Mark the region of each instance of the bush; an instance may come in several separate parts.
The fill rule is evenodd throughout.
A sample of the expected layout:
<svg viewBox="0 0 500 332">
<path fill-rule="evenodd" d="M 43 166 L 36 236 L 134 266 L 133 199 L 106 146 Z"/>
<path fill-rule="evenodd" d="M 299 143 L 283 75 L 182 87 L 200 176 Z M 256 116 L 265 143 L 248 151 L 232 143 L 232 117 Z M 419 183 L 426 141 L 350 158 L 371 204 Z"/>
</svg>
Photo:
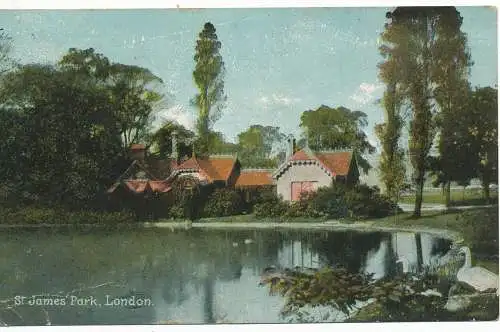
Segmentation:
<svg viewBox="0 0 500 332">
<path fill-rule="evenodd" d="M 170 218 L 177 219 L 182 219 L 186 218 L 185 212 L 184 210 L 184 206 L 180 204 L 175 204 L 170 207 L 169 212 L 168 214 Z"/>
<path fill-rule="evenodd" d="M 347 205 L 345 199 L 346 192 L 344 186 L 334 184 L 333 186 L 318 189 L 317 193 L 312 198 L 312 205 L 316 211 L 318 211 L 328 218 L 344 218 L 348 216 L 348 210 Z"/>
<path fill-rule="evenodd" d="M 261 218 L 274 218 L 284 216 L 288 208 L 288 204 L 285 202 L 273 192 L 262 196 L 260 202 L 255 204 L 253 208 L 253 211 L 256 217 Z"/>
<path fill-rule="evenodd" d="M 110 225 L 124 223 L 129 223 L 137 220 L 133 214 L 121 212 L 108 212 L 80 211 L 70 212 L 58 209 L 31 207 L 25 207 L 17 209 L 0 209 L 0 224 L 21 225 L 52 224 L 106 224 Z"/>
<path fill-rule="evenodd" d="M 241 214 L 243 210 L 243 202 L 239 193 L 231 189 L 224 188 L 220 189 L 216 189 L 213 193 L 209 195 L 208 199 L 205 204 L 203 214 L 206 217 L 216 217 L 229 216 L 239 214 Z"/>
<path fill-rule="evenodd" d="M 463 228 L 462 232 L 466 237 L 469 243 L 472 251 L 480 256 L 490 258 L 498 256 L 499 244 L 499 239 L 498 232 L 499 226 L 498 207 L 491 208 L 465 211 L 458 217 L 463 219 Z"/>
<path fill-rule="evenodd" d="M 322 216 L 323 214 L 319 212 L 315 204 L 315 198 L 317 195 L 317 193 L 311 192 L 302 193 L 299 201 L 290 202 L 287 207 L 287 211 L 285 213 L 285 217 L 294 218 L 306 217 L 312 218 L 316 218 Z"/>
</svg>

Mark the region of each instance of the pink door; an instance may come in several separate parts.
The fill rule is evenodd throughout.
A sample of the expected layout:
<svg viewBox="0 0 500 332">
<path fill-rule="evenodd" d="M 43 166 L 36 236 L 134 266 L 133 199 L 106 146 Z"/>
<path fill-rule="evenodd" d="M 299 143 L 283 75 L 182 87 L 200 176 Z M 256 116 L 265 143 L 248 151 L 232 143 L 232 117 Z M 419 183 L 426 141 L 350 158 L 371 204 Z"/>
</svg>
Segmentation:
<svg viewBox="0 0 500 332">
<path fill-rule="evenodd" d="M 292 182 L 291 187 L 291 199 L 292 201 L 296 201 L 300 200 L 302 192 L 316 191 L 317 183 L 316 181 L 304 181 L 302 182 Z"/>
<path fill-rule="evenodd" d="M 300 195 L 302 190 L 302 183 L 300 182 L 292 182 L 291 187 L 291 200 L 293 201 L 297 201 L 300 199 Z"/>
</svg>

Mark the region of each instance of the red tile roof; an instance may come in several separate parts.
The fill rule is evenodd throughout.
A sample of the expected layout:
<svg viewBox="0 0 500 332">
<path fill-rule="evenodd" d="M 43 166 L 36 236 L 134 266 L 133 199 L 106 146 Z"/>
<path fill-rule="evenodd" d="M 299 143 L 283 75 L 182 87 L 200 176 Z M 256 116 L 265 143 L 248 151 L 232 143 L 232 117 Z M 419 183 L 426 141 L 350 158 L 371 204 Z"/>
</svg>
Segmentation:
<svg viewBox="0 0 500 332">
<path fill-rule="evenodd" d="M 235 186 L 239 187 L 258 186 L 273 185 L 272 175 L 270 171 L 264 170 L 242 170 L 239 176 L 236 181 Z"/>
<path fill-rule="evenodd" d="M 146 191 L 147 189 L 151 189 L 149 185 L 148 186 L 148 181 L 140 180 L 126 180 L 128 181 L 124 181 L 124 183 L 129 190 L 136 193 L 142 193 Z"/>
<path fill-rule="evenodd" d="M 170 184 L 166 181 L 158 181 L 136 180 L 127 180 L 122 182 L 129 190 L 135 193 L 143 193 L 149 191 L 161 193 L 165 193 L 171 190 Z M 118 187 L 119 183 L 117 183 L 107 191 L 111 193 Z"/>
<path fill-rule="evenodd" d="M 153 192 L 164 193 L 169 191 L 172 189 L 170 185 L 167 181 L 149 181 L 149 185 L 151 188 Z"/>
<path fill-rule="evenodd" d="M 179 165 L 175 167 L 176 169 L 181 170 L 194 169 L 198 170 L 200 167 L 195 157 L 193 157 L 185 161 Z"/>
<path fill-rule="evenodd" d="M 232 156 L 211 156 L 207 158 L 199 158 L 193 157 L 184 162 L 176 167 L 174 168 L 177 170 L 189 170 L 193 169 L 205 173 L 209 180 L 210 181 L 226 181 L 230 176 L 236 162 L 236 159 Z"/>
<path fill-rule="evenodd" d="M 295 152 L 291 158 L 290 159 L 291 161 L 308 160 L 312 160 L 316 159 L 312 156 L 311 156 L 303 150 L 298 150 L 300 151 Z"/>
<path fill-rule="evenodd" d="M 344 176 L 348 174 L 351 162 L 352 156 L 352 152 L 344 151 L 342 152 L 321 152 L 315 154 L 318 159 L 331 171 L 337 175 Z"/>
<path fill-rule="evenodd" d="M 313 152 L 307 149 L 303 149 L 296 152 L 289 158 L 288 162 L 299 161 L 310 161 L 319 162 L 322 167 L 326 168 L 326 170 L 334 176 L 338 175 L 343 176 L 347 175 L 349 171 L 351 163 L 352 156 L 352 152 L 348 151 L 317 152 Z M 284 168 L 287 163 L 278 170 L 277 176 L 283 172 Z"/>
</svg>

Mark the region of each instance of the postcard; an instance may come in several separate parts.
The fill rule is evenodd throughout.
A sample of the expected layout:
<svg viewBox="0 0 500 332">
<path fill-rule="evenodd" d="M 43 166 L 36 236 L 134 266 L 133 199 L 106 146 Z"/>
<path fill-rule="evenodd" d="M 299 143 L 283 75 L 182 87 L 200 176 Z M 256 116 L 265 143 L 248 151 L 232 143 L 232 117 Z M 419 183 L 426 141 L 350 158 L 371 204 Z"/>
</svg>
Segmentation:
<svg viewBox="0 0 500 332">
<path fill-rule="evenodd" d="M 273 324 L 350 323 L 498 321 L 498 56 L 496 7 L 479 6 L 272 7 L 246 8 L 1 9 L 0 18 L 0 324 L 5 327 L 80 326 L 128 326 Z"/>
</svg>

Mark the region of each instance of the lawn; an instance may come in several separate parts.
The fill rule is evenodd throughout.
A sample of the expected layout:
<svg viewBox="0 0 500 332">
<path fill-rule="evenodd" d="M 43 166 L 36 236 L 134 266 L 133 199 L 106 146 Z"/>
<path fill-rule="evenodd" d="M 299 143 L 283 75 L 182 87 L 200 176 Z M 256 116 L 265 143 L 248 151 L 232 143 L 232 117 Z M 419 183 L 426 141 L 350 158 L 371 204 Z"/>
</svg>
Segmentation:
<svg viewBox="0 0 500 332">
<path fill-rule="evenodd" d="M 484 205 L 488 204 L 483 197 L 481 189 L 477 189 L 473 189 L 459 190 L 451 190 L 451 206 L 466 205 Z M 423 201 L 424 203 L 445 204 L 445 197 L 440 189 L 435 191 L 424 191 L 424 196 Z M 402 203 L 414 204 L 415 200 L 415 194 L 410 195 L 401 197 L 399 202 Z M 491 189 L 490 195 L 495 204 L 498 202 L 498 191 Z"/>
</svg>

